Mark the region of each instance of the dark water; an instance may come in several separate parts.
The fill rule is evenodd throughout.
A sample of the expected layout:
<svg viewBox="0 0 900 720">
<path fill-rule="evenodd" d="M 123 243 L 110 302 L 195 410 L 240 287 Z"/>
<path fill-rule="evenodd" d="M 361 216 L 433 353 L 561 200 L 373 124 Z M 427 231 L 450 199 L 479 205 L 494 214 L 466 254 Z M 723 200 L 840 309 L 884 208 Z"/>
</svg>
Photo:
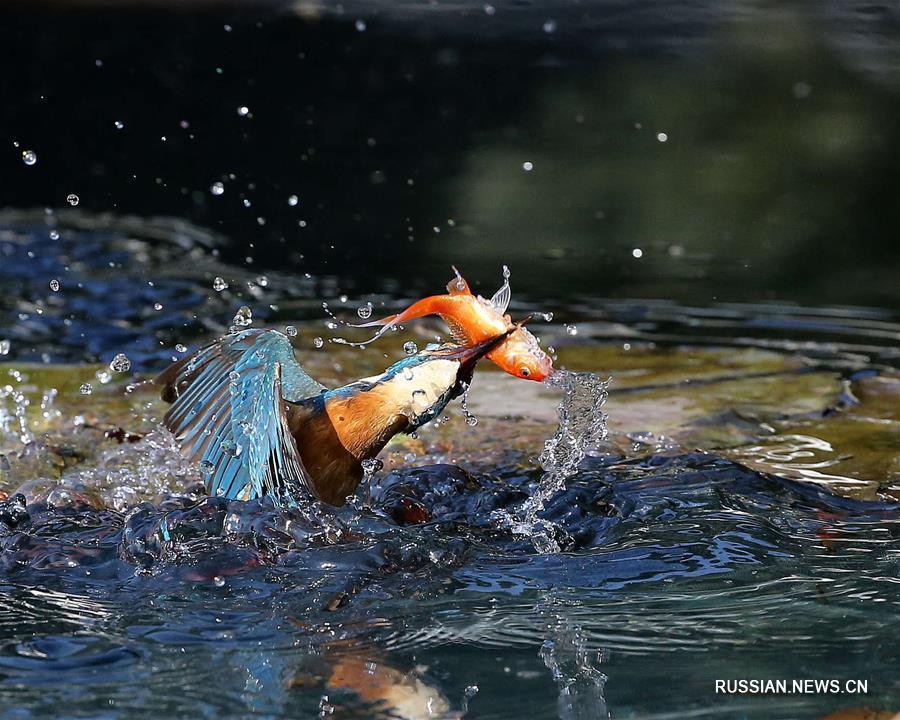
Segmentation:
<svg viewBox="0 0 900 720">
<path fill-rule="evenodd" d="M 0 129 L 7 149 L 0 159 L 0 341 L 10 341 L 0 374 L 0 520 L 0 718 L 258 717 L 818 718 L 846 706 L 900 711 L 900 656 L 894 639 L 900 565 L 900 421 L 897 166 L 900 53 L 897 6 L 877 3 L 495 3 L 191 4 L 67 5 L 46 3 L 12 5 L 3 12 Z M 539 514 L 561 552 L 538 553 L 530 539 L 507 529 L 538 490 L 540 442 L 552 431 L 552 404 L 525 382 L 502 387 L 481 405 L 511 406 L 442 444 L 425 438 L 345 509 L 307 506 L 292 511 L 205 497 L 164 434 L 152 430 L 159 407 L 145 389 L 127 401 L 121 377 L 106 385 L 86 365 L 127 353 L 138 381 L 163 367 L 187 345 L 221 334 L 240 305 L 251 306 L 256 325 L 298 324 L 307 353 L 314 335 L 332 336 L 322 302 L 346 319 L 363 300 L 388 309 L 445 284 L 452 262 L 486 295 L 498 286 L 502 262 L 513 269 L 513 314 L 553 310 L 554 322 L 537 328 L 565 366 L 615 375 L 609 407 L 614 431 Z M 727 678 L 831 678 L 867 680 L 868 695 L 716 695 L 714 681 Z M 22 447 L 12 422 L 13 392 L 35 393 L 31 413 L 49 385 L 60 389 L 59 400 L 33 428 L 37 442 Z M 313 367 L 338 380 L 372 373 L 388 364 L 378 351 L 358 355 L 328 345 Z M 96 386 L 90 398 L 77 393 L 85 376 Z"/>
<path fill-rule="evenodd" d="M 336 274 L 371 286 L 373 275 L 419 292 L 443 281 L 453 261 L 482 284 L 497 276 L 500 263 L 510 264 L 524 289 L 539 300 L 577 292 L 616 297 L 659 297 L 692 301 L 777 299 L 816 304 L 898 305 L 897 123 L 900 56 L 896 40 L 900 20 L 896 3 L 784 3 L 769 7 L 747 2 L 499 2 L 491 15 L 482 3 L 117 4 L 75 5 L 42 2 L 7 9 L 0 34 L 8 58 L 0 120 L 5 147 L 3 205 L 63 209 L 70 192 L 90 211 L 177 216 L 224 234 L 226 258 L 253 268 Z M 33 167 L 20 162 L 26 148 L 38 153 Z M 220 197 L 209 190 L 216 181 L 225 185 Z"/>
</svg>

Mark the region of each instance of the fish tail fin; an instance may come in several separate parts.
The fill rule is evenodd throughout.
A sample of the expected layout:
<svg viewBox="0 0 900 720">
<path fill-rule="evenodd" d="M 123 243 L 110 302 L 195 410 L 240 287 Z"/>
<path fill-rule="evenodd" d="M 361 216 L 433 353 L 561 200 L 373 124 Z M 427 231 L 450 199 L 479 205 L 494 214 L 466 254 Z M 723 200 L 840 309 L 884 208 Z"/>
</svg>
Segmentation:
<svg viewBox="0 0 900 720">
<path fill-rule="evenodd" d="M 433 314 L 440 314 L 443 310 L 442 305 L 447 296 L 429 296 L 414 303 L 400 313 L 391 317 L 389 324 L 394 325 L 403 323 L 413 319 L 422 317 Z"/>
<path fill-rule="evenodd" d="M 365 346 L 375 341 L 381 337 L 397 324 L 399 315 L 395 314 L 381 319 L 359 324 L 350 324 L 351 327 L 358 328 L 363 328 L 381 326 L 378 332 L 368 340 L 352 344 L 358 346 Z"/>
<path fill-rule="evenodd" d="M 441 300 L 447 296 L 429 296 L 414 303 L 402 312 L 381 319 L 359 324 L 353 324 L 352 327 L 362 328 L 366 327 L 381 326 L 377 334 L 370 339 L 358 344 L 363 345 L 369 344 L 379 338 L 395 326 L 413 319 L 433 314 L 442 314 Z"/>
<path fill-rule="evenodd" d="M 380 326 L 387 326 L 395 324 L 400 321 L 398 319 L 399 314 L 393 314 L 395 315 L 390 315 L 384 318 L 373 320 L 363 323 L 350 323 L 351 327 L 362 328 Z"/>
</svg>

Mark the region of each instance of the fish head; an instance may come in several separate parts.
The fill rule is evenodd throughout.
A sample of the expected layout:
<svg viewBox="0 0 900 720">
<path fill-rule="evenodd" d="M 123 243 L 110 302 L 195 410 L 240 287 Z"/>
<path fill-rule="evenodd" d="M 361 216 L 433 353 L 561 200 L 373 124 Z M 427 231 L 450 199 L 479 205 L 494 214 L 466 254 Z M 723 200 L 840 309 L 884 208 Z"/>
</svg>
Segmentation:
<svg viewBox="0 0 900 720">
<path fill-rule="evenodd" d="M 552 360 L 540 346 L 536 337 L 520 324 L 503 341 L 485 356 L 507 373 L 520 378 L 541 382 L 548 378 L 553 371 Z"/>
</svg>

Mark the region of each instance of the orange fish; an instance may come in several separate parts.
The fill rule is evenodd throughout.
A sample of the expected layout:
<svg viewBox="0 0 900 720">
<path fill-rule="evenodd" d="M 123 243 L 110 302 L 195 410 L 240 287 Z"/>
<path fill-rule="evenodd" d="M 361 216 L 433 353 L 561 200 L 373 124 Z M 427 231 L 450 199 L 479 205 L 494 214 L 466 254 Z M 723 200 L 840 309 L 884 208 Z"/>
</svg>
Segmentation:
<svg viewBox="0 0 900 720">
<path fill-rule="evenodd" d="M 551 358 L 541 349 L 536 338 L 520 323 L 514 323 L 506 312 L 511 296 L 508 268 L 504 267 L 504 284 L 489 300 L 472 294 L 467 282 L 454 266 L 455 277 L 447 284 L 448 294 L 431 296 L 421 299 L 402 312 L 385 318 L 358 325 L 355 327 L 384 326 L 373 340 L 394 326 L 415 318 L 431 315 L 438 315 L 446 322 L 456 342 L 469 346 L 510 331 L 508 338 L 485 356 L 506 372 L 514 376 L 536 381 L 544 381 L 553 370 Z"/>
</svg>

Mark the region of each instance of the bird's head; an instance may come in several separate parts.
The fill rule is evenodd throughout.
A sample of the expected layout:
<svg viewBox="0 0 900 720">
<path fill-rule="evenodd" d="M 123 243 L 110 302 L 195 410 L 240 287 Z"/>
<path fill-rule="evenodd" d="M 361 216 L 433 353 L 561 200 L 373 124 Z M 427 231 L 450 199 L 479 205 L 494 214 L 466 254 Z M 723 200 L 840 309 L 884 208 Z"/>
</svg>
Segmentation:
<svg viewBox="0 0 900 720">
<path fill-rule="evenodd" d="M 380 385 L 395 407 L 410 419 L 411 430 L 417 428 L 431 420 L 443 411 L 449 401 L 465 392 L 471 380 L 477 362 L 497 346 L 507 337 L 508 333 L 504 333 L 471 346 L 462 346 L 448 343 L 438 346 L 430 346 L 415 355 L 403 359 L 389 368 L 379 380 Z"/>
<path fill-rule="evenodd" d="M 475 367 L 478 361 L 493 351 L 505 341 L 515 329 L 514 328 L 488 339 L 469 346 L 463 346 L 452 343 L 445 343 L 441 345 L 430 345 L 417 356 L 420 365 L 439 362 L 448 362 L 455 363 L 457 374 L 457 382 L 466 383 L 470 381 Z"/>
</svg>

